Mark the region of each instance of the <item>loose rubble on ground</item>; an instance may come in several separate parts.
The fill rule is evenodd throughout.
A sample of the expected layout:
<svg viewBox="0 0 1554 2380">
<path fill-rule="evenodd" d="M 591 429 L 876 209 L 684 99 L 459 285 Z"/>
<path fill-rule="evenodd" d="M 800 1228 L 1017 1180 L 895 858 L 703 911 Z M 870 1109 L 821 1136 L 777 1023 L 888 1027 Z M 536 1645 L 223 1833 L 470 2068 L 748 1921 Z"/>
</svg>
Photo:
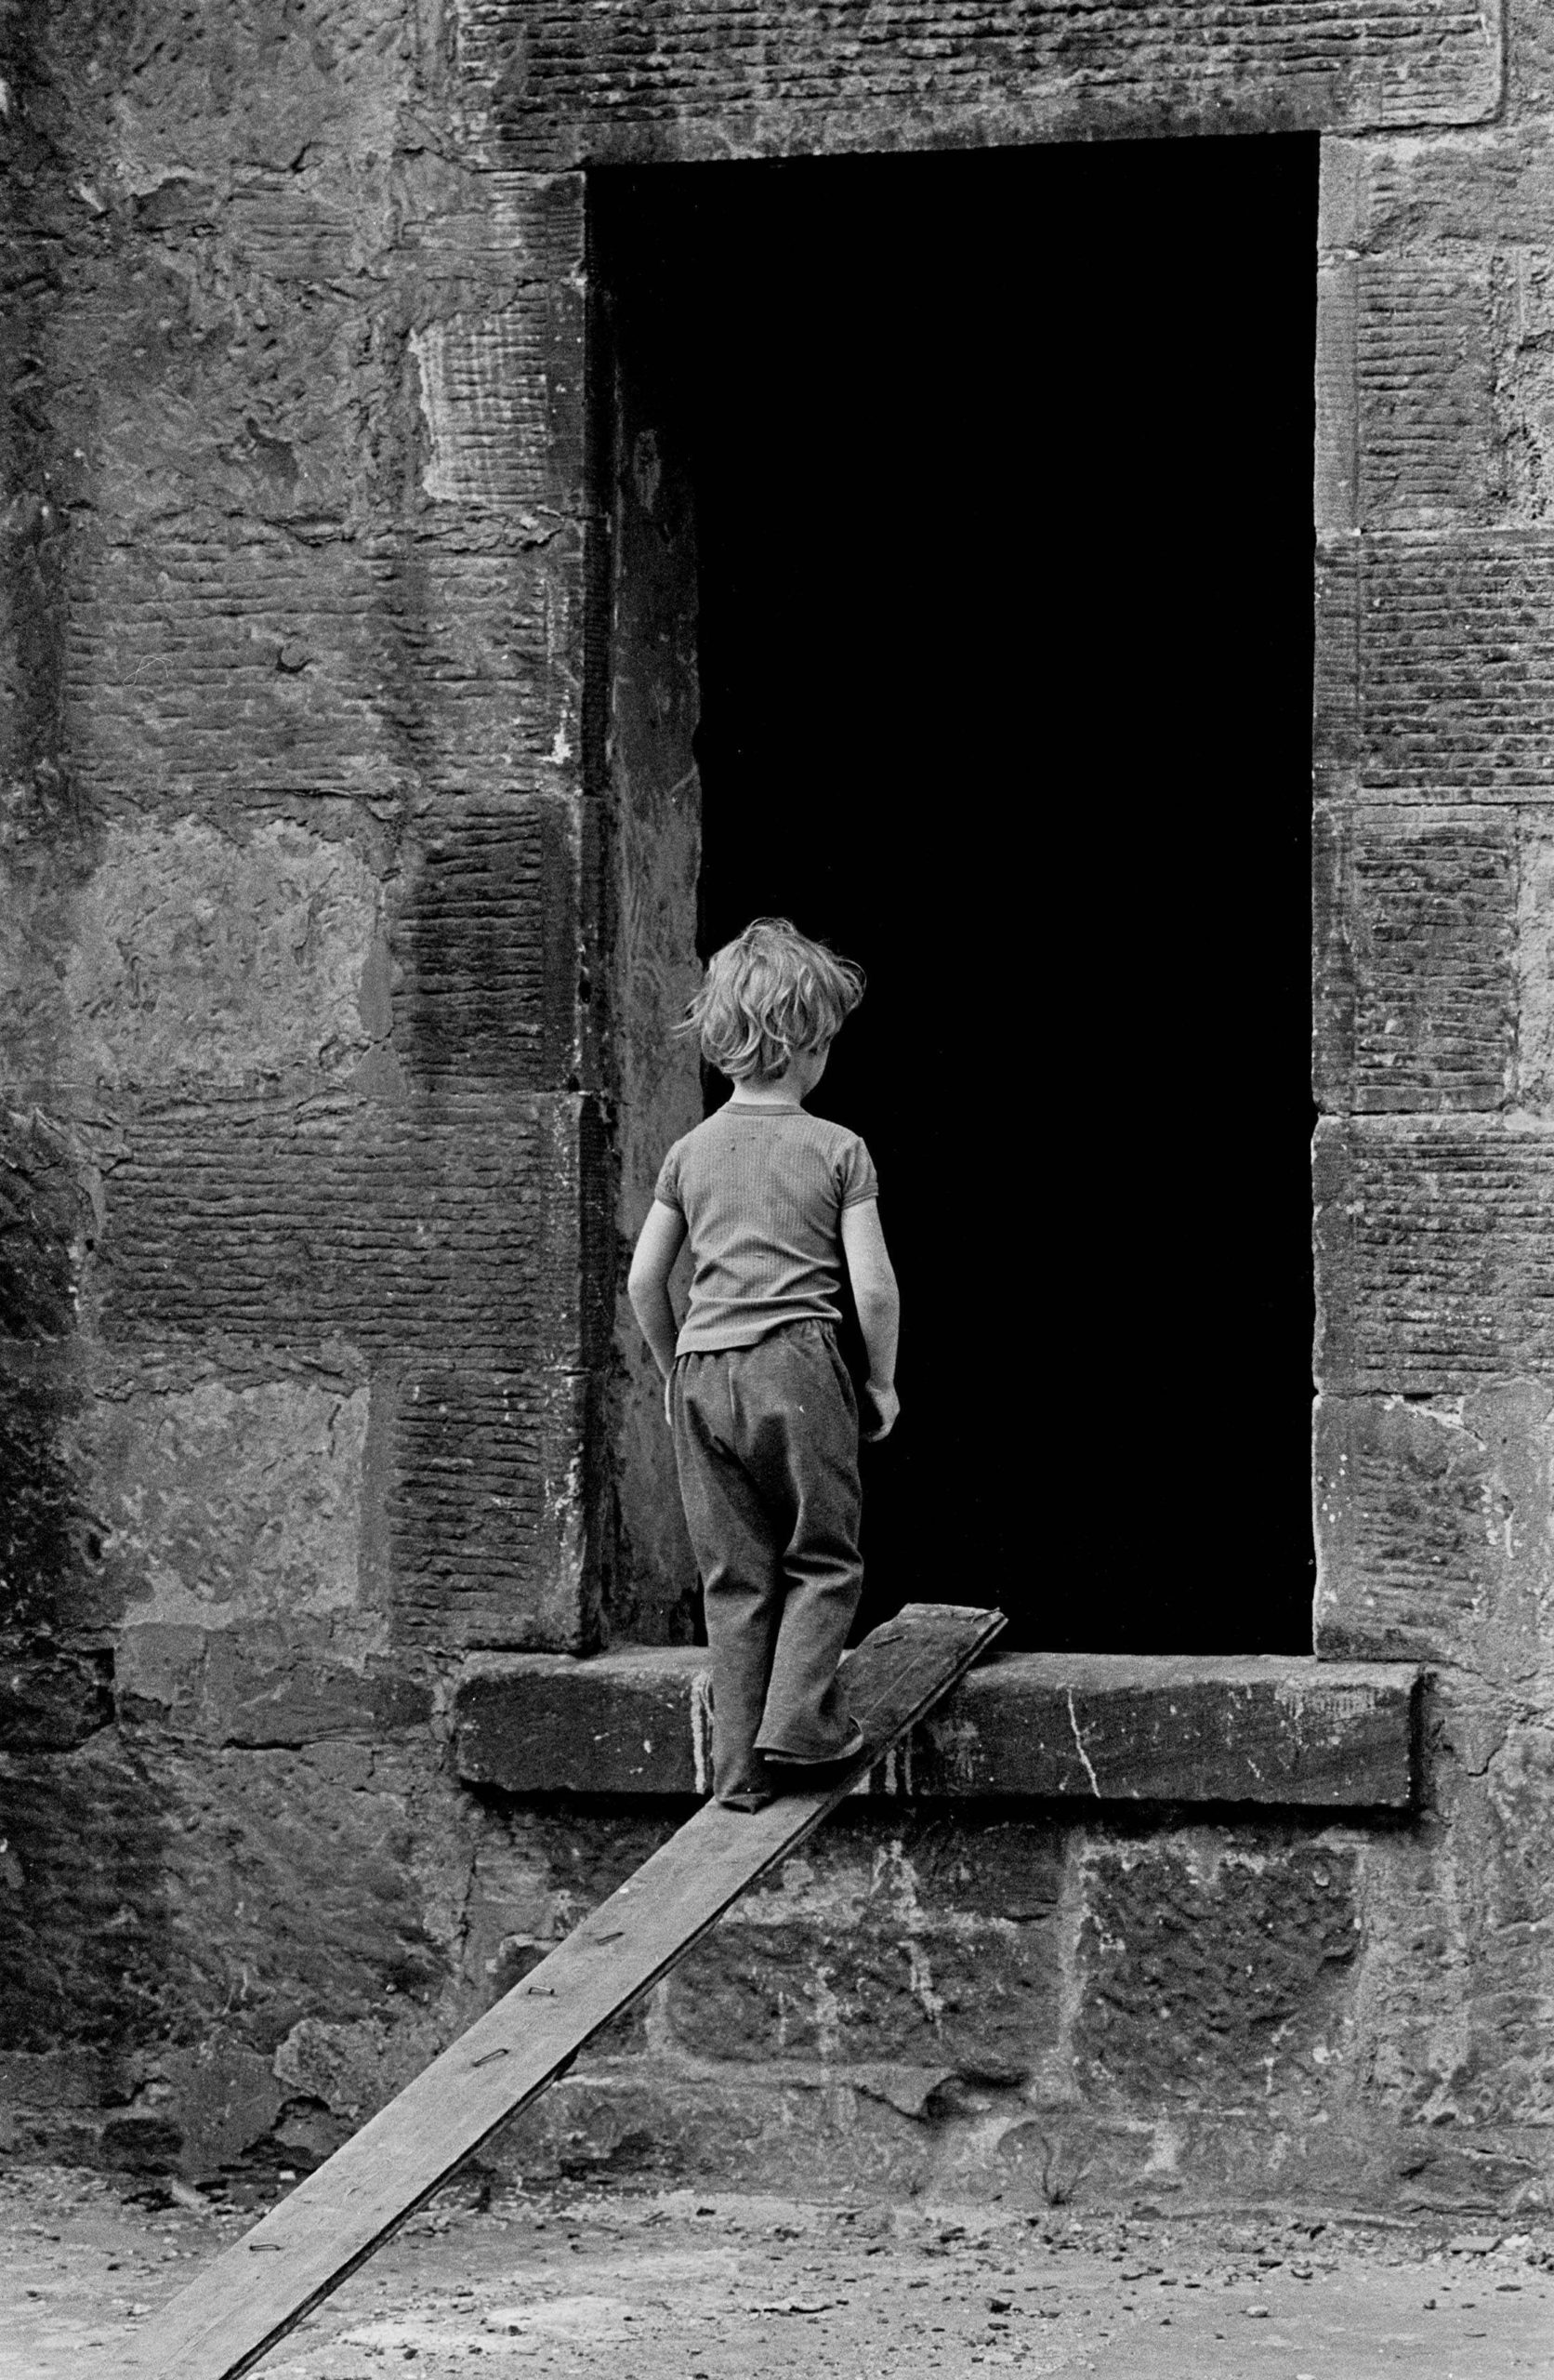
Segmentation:
<svg viewBox="0 0 1554 2380">
<path fill-rule="evenodd" d="M 634 2380 L 767 2380 L 767 2375 L 952 2380 L 982 2369 L 1179 2380 L 1495 2380 L 1515 2373 L 1554 2374 L 1554 2227 L 1471 2229 L 1438 2217 L 1401 2223 L 1339 2210 L 1204 2210 L 1163 2201 L 1121 2211 L 804 2202 L 731 2194 L 578 2187 L 526 2189 L 481 2177 L 456 2182 L 259 2367 L 272 2380 L 375 2380 L 413 2364 L 420 2380 L 519 2372 Z M 6 2265 L 0 2380 L 110 2380 L 136 2328 L 296 2182 L 287 2172 L 200 2190 L 181 2182 L 16 2168 L 0 2179 L 0 2254 Z"/>
</svg>

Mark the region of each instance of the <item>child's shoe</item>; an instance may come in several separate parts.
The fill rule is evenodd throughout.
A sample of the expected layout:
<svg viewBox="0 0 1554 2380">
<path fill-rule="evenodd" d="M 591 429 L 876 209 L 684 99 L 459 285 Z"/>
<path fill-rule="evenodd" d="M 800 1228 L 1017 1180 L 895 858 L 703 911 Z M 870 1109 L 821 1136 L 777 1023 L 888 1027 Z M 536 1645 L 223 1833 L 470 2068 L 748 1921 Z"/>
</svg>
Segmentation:
<svg viewBox="0 0 1554 2380">
<path fill-rule="evenodd" d="M 836 1752 L 814 1758 L 763 1748 L 769 1771 L 775 1772 L 789 1792 L 811 1789 L 828 1784 L 865 1749 L 867 1739 L 861 1726 L 854 1723 L 844 1744 Z"/>
</svg>

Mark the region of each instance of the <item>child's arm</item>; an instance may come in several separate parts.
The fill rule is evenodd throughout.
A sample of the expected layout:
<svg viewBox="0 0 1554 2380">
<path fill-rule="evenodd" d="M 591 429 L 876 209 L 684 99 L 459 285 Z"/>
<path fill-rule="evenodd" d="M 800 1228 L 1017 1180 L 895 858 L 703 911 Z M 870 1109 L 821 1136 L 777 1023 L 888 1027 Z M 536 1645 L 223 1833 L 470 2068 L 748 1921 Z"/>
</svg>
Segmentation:
<svg viewBox="0 0 1554 2380">
<path fill-rule="evenodd" d="M 868 1198 L 843 1209 L 841 1219 L 842 1245 L 870 1368 L 866 1392 L 874 1407 L 878 1426 L 863 1434 L 870 1443 L 888 1437 L 899 1414 L 900 1401 L 893 1384 L 899 1330 L 900 1301 L 896 1278 L 886 1247 L 876 1199 Z"/>
<path fill-rule="evenodd" d="M 636 1244 L 628 1276 L 627 1294 L 635 1316 L 665 1382 L 665 1406 L 666 1420 L 672 1420 L 668 1384 L 674 1365 L 677 1328 L 667 1288 L 668 1278 L 686 1236 L 686 1223 L 679 1211 L 659 1199 L 654 1200 Z"/>
</svg>

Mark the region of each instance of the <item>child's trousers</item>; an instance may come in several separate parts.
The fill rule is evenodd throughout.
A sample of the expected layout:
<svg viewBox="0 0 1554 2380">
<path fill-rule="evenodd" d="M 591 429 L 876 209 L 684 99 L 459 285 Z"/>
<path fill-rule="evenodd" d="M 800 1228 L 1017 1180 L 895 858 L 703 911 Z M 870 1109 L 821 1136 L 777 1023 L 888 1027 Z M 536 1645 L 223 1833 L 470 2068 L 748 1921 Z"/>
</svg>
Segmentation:
<svg viewBox="0 0 1554 2380">
<path fill-rule="evenodd" d="M 691 1540 L 702 1577 L 712 1674 L 714 1784 L 719 1798 L 765 1789 L 763 1754 L 820 1762 L 837 1755 L 849 1742 L 852 1725 L 836 1683 L 836 1671 L 862 1592 L 857 1400 L 831 1326 L 815 1319 L 785 1325 L 750 1346 L 679 1356 L 673 1372 L 672 1403 L 678 1471 Z"/>
</svg>

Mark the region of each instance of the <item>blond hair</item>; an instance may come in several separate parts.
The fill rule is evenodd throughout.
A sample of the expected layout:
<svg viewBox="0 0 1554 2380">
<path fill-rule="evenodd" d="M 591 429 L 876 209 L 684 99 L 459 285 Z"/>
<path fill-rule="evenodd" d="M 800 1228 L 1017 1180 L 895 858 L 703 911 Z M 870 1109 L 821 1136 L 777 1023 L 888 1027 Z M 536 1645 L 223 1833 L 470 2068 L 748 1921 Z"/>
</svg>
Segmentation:
<svg viewBox="0 0 1554 2380">
<path fill-rule="evenodd" d="M 711 957 L 701 991 L 691 1002 L 683 1029 L 698 1029 L 702 1052 L 706 1061 L 734 1082 L 783 1075 L 794 1054 L 829 1040 L 863 996 L 864 981 L 861 968 L 802 934 L 784 918 L 761 918 Z"/>
</svg>

